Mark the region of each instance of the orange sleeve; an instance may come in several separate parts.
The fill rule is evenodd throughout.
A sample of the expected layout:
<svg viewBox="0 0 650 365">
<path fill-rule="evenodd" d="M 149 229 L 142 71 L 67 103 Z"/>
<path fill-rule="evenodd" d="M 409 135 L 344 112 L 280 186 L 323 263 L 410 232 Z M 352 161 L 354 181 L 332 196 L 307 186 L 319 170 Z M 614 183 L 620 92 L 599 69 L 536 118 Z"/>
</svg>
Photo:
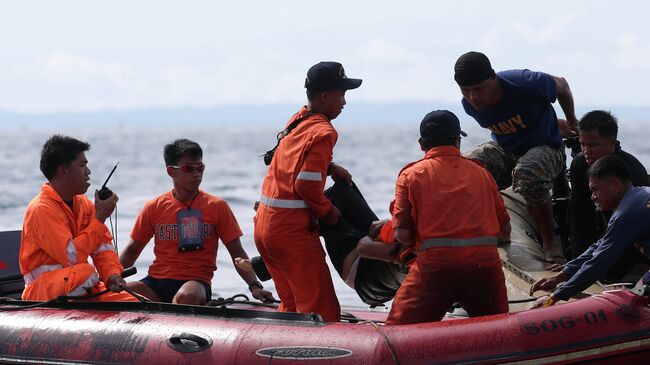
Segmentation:
<svg viewBox="0 0 650 365">
<path fill-rule="evenodd" d="M 324 136 L 317 136 L 307 151 L 304 158 L 301 166 L 299 167 L 295 182 L 295 192 L 304 200 L 316 217 L 320 218 L 329 213 L 332 208 L 332 204 L 330 200 L 325 197 L 324 192 L 327 168 L 332 159 L 332 151 L 337 137 L 333 134 L 328 133 Z"/>
<path fill-rule="evenodd" d="M 411 215 L 412 205 L 409 199 L 409 182 L 405 173 L 401 173 L 396 183 L 395 192 L 395 199 L 391 204 L 392 212 L 392 228 L 402 228 L 414 231 L 414 220 Z"/>
<path fill-rule="evenodd" d="M 238 223 L 232 211 L 226 201 L 220 201 L 217 207 L 217 211 L 218 221 L 217 227 L 218 231 L 217 234 L 221 240 L 225 244 L 231 242 L 236 239 L 242 236 L 242 232 Z"/>
<path fill-rule="evenodd" d="M 94 206 L 91 212 L 90 223 L 74 236 L 69 227 L 69 223 L 56 207 L 41 204 L 31 207 L 26 214 L 24 224 L 25 235 L 31 243 L 35 245 L 63 266 L 67 266 L 82 262 L 86 262 L 88 257 L 101 243 L 110 242 L 111 236 L 106 226 L 94 217 Z"/>
<path fill-rule="evenodd" d="M 382 227 L 378 236 L 379 241 L 386 243 L 395 243 L 393 226 L 391 221 L 387 221 Z"/>
<path fill-rule="evenodd" d="M 147 202 L 138 215 L 134 224 L 131 234 L 131 238 L 137 242 L 146 243 L 150 241 L 154 234 L 154 228 L 151 220 L 152 202 Z"/>
<path fill-rule="evenodd" d="M 91 255 L 94 264 L 100 276 L 101 281 L 105 283 L 110 275 L 116 274 L 120 275 L 123 270 L 123 267 L 115 250 L 113 244 L 109 243 L 106 243 L 99 246 Z"/>
</svg>

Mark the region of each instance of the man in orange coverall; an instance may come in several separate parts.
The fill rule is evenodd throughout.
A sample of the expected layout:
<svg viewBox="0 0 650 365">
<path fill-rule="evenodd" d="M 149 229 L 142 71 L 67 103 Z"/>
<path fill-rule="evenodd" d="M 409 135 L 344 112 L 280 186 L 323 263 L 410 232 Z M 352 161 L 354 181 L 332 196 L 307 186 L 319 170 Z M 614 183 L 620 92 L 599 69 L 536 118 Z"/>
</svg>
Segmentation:
<svg viewBox="0 0 650 365">
<path fill-rule="evenodd" d="M 123 268 L 111 243 L 112 237 L 104 223 L 115 208 L 118 198 L 115 194 L 101 201 L 96 190 L 94 204 L 84 195 L 87 190 L 90 172 L 84 152 L 90 148 L 89 144 L 70 137 L 55 135 L 48 139 L 42 149 L 40 164 L 40 169 L 48 180 L 42 187 L 40 193 L 29 203 L 24 219 L 20 252 L 20 266 L 26 285 L 22 298 L 26 300 L 49 300 L 63 295 L 76 296 L 97 293 L 108 288 L 112 291 L 95 299 L 101 301 L 136 301 L 134 297 L 120 290 L 126 283 L 120 275 Z M 89 255 L 93 260 L 94 266 L 88 263 Z"/>
<path fill-rule="evenodd" d="M 341 64 L 336 62 L 321 62 L 309 68 L 305 84 L 307 91 L 308 104 L 290 118 L 276 150 L 263 183 L 260 204 L 255 217 L 255 240 L 257 248 L 264 260 L 274 281 L 281 303 L 279 310 L 320 314 L 325 321 L 338 321 L 340 317 L 340 306 L 334 290 L 331 276 L 325 261 L 325 254 L 319 239 L 317 218 L 326 224 L 336 224 L 341 214 L 324 195 L 325 177 L 330 174 L 335 180 L 349 174 L 331 171 L 335 169 L 341 171 L 340 167 L 331 165 L 333 147 L 337 140 L 337 133 L 331 123 L 341 112 L 345 103 L 345 91 L 360 86 L 362 79 L 348 79 Z"/>
<path fill-rule="evenodd" d="M 458 118 L 450 111 L 433 111 L 425 116 L 420 125 L 420 145 L 425 154 L 423 159 L 412 163 L 403 168 L 398 177 L 394 203 L 391 211 L 396 240 L 408 247 L 412 247 L 419 253 L 396 295 L 386 324 L 409 324 L 441 320 L 449 307 L 457 301 L 471 316 L 476 316 L 509 312 L 504 277 L 496 245 L 498 237 L 508 236 L 510 232 L 509 218 L 495 182 L 488 171 L 473 161 L 463 157 L 460 152 L 460 136 L 467 136 L 461 130 Z"/>
</svg>

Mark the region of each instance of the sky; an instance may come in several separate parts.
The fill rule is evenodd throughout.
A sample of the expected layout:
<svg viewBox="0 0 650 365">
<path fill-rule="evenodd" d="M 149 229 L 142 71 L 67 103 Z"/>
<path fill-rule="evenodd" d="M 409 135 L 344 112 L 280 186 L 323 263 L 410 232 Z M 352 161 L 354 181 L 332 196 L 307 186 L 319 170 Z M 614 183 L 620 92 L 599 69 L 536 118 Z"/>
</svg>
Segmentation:
<svg viewBox="0 0 650 365">
<path fill-rule="evenodd" d="M 453 65 L 458 56 L 471 49 L 487 53 L 495 69 L 528 68 L 567 78 L 577 104 L 605 108 L 617 106 L 650 107 L 646 86 L 650 84 L 650 23 L 647 19 L 650 7 L 648 1 L 407 1 L 279 1 L 8 1 L 0 0 L 0 111 L 35 114 L 134 110 L 152 108 L 217 107 L 239 105 L 269 105 L 304 102 L 304 74 L 312 64 L 325 60 L 342 61 L 349 77 L 363 78 L 362 88 L 348 92 L 348 100 L 375 103 L 436 101 L 442 103 L 458 103 L 461 96 L 453 80 Z"/>
</svg>

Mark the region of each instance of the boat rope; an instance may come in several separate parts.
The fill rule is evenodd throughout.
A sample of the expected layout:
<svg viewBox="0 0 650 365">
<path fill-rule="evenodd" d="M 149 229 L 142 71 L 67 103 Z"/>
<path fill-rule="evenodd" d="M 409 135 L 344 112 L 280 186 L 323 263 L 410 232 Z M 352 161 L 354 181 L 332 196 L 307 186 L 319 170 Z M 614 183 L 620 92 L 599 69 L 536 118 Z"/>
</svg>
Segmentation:
<svg viewBox="0 0 650 365">
<path fill-rule="evenodd" d="M 536 297 L 529 297 L 531 298 L 516 299 L 508 300 L 509 305 L 510 304 L 525 303 L 535 301 L 540 298 Z"/>
<path fill-rule="evenodd" d="M 371 320 L 366 320 L 368 321 L 363 321 L 359 323 L 362 324 L 369 324 L 374 327 L 377 331 L 383 338 L 387 346 L 395 364 L 400 365 L 400 363 L 395 350 L 387 335 L 385 333 L 376 322 Z"/>
<path fill-rule="evenodd" d="M 111 291 L 107 289 L 105 290 L 94 294 L 79 296 L 60 296 L 50 300 L 26 305 L 16 306 L 0 306 L 0 311 L 16 311 L 30 309 L 40 307 L 45 307 L 53 303 L 65 303 L 74 300 L 86 300 L 96 298 Z M 262 306 L 276 309 L 279 301 L 267 302 L 259 302 L 250 300 L 245 294 L 237 294 L 228 298 L 220 298 L 207 302 L 206 306 L 216 307 L 219 306 L 226 306 L 232 304 L 246 304 L 256 306 Z M 120 286 L 121 289 L 136 298 L 141 303 L 152 302 L 149 299 L 137 293 L 125 286 Z"/>
<path fill-rule="evenodd" d="M 109 228 L 110 226 L 111 235 L 113 238 L 113 244 L 115 248 L 115 250 L 118 256 L 119 256 L 119 250 L 117 242 L 118 226 L 118 207 L 116 203 L 114 212 L 115 218 L 115 224 L 113 225 L 112 215 L 109 215 Z"/>
<path fill-rule="evenodd" d="M 348 312 L 346 312 L 342 311 L 340 316 L 342 321 L 347 321 L 350 323 L 358 323 L 364 321 L 364 319 L 358 317 Z M 375 322 L 384 324 L 384 321 L 376 320 L 375 321 Z"/>
<path fill-rule="evenodd" d="M 152 302 L 149 299 L 135 292 L 126 286 L 120 285 L 120 288 L 124 291 L 128 293 L 132 296 L 136 298 L 141 303 Z M 107 291 L 103 292 L 106 293 Z"/>
<path fill-rule="evenodd" d="M 16 306 L 0 307 L 0 311 L 16 311 L 30 309 L 40 307 L 44 307 L 54 303 L 65 303 L 74 300 L 86 300 L 96 298 L 109 292 L 110 292 L 110 289 L 106 289 L 97 293 L 79 296 L 60 296 L 50 300 L 31 304 L 22 306 Z M 120 285 L 120 288 L 136 298 L 142 303 L 149 302 L 150 300 L 134 292 L 127 287 Z"/>
<path fill-rule="evenodd" d="M 47 306 L 53 303 L 64 303 L 70 300 L 85 300 L 95 298 L 105 294 L 111 290 L 106 289 L 106 290 L 96 293 L 88 295 L 78 296 L 60 296 L 50 300 L 31 304 L 22 306 L 18 306 L 0 307 L 0 311 L 15 311 Z"/>
<path fill-rule="evenodd" d="M 514 299 L 512 299 L 508 300 L 508 304 L 516 304 L 532 302 L 537 300 L 541 297 L 537 297 L 531 296 L 530 298 Z M 457 303 L 453 303 L 447 312 L 452 313 L 455 309 L 462 308 L 462 304 L 455 302 Z M 466 317 L 462 315 L 458 316 L 464 317 Z"/>
<path fill-rule="evenodd" d="M 224 298 L 220 297 L 209 301 L 204 305 L 212 307 L 225 306 L 232 304 L 247 304 L 257 306 L 262 306 L 270 308 L 277 308 L 277 304 L 281 301 L 273 301 L 259 302 L 250 300 L 249 297 L 244 294 L 237 294 L 228 298 Z"/>
</svg>

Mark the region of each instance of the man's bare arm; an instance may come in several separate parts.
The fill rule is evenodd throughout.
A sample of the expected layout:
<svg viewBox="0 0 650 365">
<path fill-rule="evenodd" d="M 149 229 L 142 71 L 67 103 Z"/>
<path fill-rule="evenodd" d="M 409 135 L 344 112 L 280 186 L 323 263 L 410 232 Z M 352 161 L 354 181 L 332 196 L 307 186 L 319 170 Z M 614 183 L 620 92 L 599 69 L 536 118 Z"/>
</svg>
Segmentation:
<svg viewBox="0 0 650 365">
<path fill-rule="evenodd" d="M 127 268 L 133 266 L 135 262 L 140 255 L 147 243 L 145 242 L 141 242 L 131 239 L 125 249 L 123 249 L 120 255 L 120 261 L 123 267 Z"/>
<path fill-rule="evenodd" d="M 553 76 L 556 86 L 557 99 L 559 104 L 563 111 L 567 121 L 568 125 L 572 130 L 577 131 L 577 119 L 575 115 L 574 101 L 573 96 L 568 83 L 564 78 L 560 77 Z"/>
</svg>

